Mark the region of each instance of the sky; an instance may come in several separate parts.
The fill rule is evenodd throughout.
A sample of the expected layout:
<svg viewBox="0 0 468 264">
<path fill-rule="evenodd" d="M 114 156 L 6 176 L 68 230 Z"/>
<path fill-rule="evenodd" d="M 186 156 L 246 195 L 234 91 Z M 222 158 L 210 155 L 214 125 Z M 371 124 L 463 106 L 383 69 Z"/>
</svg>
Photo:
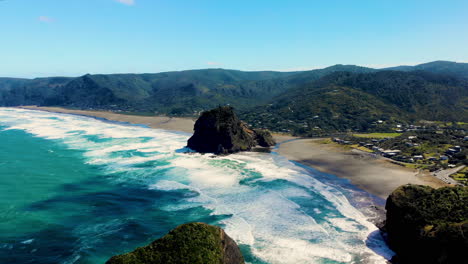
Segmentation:
<svg viewBox="0 0 468 264">
<path fill-rule="evenodd" d="M 289 71 L 321 68 L 337 64 L 353 64 L 378 68 L 400 65 L 412 65 L 437 60 L 468 62 L 468 0 L 264 0 L 0 0 L 0 76 L 17 77 L 66 76 L 77 76 L 89 73 L 149 73 L 179 70 L 209 68 L 221 68 L 245 70 L 268 70 Z"/>
</svg>

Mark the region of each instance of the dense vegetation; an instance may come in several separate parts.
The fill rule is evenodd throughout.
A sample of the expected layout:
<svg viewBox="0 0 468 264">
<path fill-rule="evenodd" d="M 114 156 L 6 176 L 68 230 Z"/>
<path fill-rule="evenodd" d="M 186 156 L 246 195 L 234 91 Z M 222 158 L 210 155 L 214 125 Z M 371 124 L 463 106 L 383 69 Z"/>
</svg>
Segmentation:
<svg viewBox="0 0 468 264">
<path fill-rule="evenodd" d="M 371 71 L 367 68 L 352 66 L 339 65 L 323 69 L 303 72 L 245 72 L 232 70 L 214 69 L 159 73 L 155 74 L 133 74 L 85 75 L 74 79 L 62 78 L 45 78 L 32 80 L 4 78 L 0 80 L 0 105 L 7 106 L 33 104 L 51 106 L 63 106 L 81 108 L 120 110 L 131 112 L 147 112 L 174 115 L 196 115 L 202 111 L 221 105 L 229 104 L 242 109 L 268 102 L 270 99 L 296 85 L 314 80 L 338 70 L 346 70 L 352 72 Z"/>
<path fill-rule="evenodd" d="M 182 225 L 171 231 L 165 236 L 146 246 L 138 248 L 132 252 L 126 254 L 115 256 L 106 262 L 108 264 L 244 264 L 244 259 L 237 245 L 231 238 L 227 236 L 221 228 L 201 223 L 191 223 Z"/>
<path fill-rule="evenodd" d="M 339 65 L 317 70 L 298 72 L 246 72 L 231 70 L 215 69 L 147 74 L 86 75 L 76 78 L 65 78 L 61 77 L 30 79 L 0 78 L 0 106 L 34 105 L 51 106 L 60 106 L 85 109 L 98 109 L 151 114 L 164 114 L 180 116 L 197 116 L 203 111 L 222 105 L 233 105 L 240 113 L 240 117 L 255 127 L 303 135 L 321 135 L 336 131 L 389 131 L 396 123 L 409 123 L 421 119 L 444 121 L 468 121 L 468 115 L 468 81 L 464 78 L 468 75 L 467 64 L 446 62 L 433 62 L 412 67 L 404 66 L 395 68 L 391 71 L 379 70 L 351 65 Z M 379 119 L 384 124 L 376 124 Z"/>
<path fill-rule="evenodd" d="M 461 78 L 468 79 L 468 63 L 459 63 L 447 61 L 435 61 L 431 62 L 422 64 L 414 66 L 402 66 L 387 68 L 387 70 L 410 71 L 426 71 L 439 74 L 450 75 Z"/>
<path fill-rule="evenodd" d="M 468 187 L 447 187 L 436 189 L 427 186 L 405 185 L 395 190 L 389 197 L 386 204 L 387 216 L 385 228 L 388 234 L 388 240 L 391 247 L 397 254 L 399 263 L 445 263 L 452 264 L 467 263 L 468 257 L 468 216 Z"/>
<path fill-rule="evenodd" d="M 292 132 L 299 135 L 318 135 L 335 131 L 387 131 L 397 124 L 407 124 L 421 119 L 434 120 L 451 120 L 464 121 L 468 120 L 468 82 L 454 77 L 421 72 L 380 71 L 373 73 L 360 73 L 338 72 L 326 76 L 314 82 L 291 89 L 274 98 L 270 104 L 257 107 L 252 111 L 245 112 L 241 117 L 254 126 L 260 126 L 277 131 Z M 377 125 L 378 120 L 384 121 Z"/>
</svg>

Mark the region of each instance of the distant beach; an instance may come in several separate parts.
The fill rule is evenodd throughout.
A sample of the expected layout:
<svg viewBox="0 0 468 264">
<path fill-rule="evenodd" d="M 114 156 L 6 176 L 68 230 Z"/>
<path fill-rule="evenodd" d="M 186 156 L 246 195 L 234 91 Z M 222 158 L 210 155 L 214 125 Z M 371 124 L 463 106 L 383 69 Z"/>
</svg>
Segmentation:
<svg viewBox="0 0 468 264">
<path fill-rule="evenodd" d="M 320 144 L 318 139 L 303 139 L 287 135 L 275 134 L 274 136 L 279 145 L 277 152 L 289 159 L 314 168 L 326 173 L 330 173 L 339 177 L 349 179 L 351 183 L 362 189 L 382 198 L 386 199 L 391 192 L 399 186 L 410 183 L 416 184 L 427 185 L 434 187 L 446 186 L 446 184 L 429 174 L 406 168 L 393 164 L 378 157 L 374 158 L 360 153 L 342 149 L 336 146 L 329 144 Z M 195 120 L 190 118 L 169 117 L 157 116 L 143 116 L 122 114 L 106 111 L 75 110 L 56 107 L 48 107 L 24 106 L 25 109 L 37 110 L 79 115 L 102 118 L 109 120 L 134 124 L 140 124 L 148 126 L 152 128 L 186 132 L 192 134 Z"/>
<path fill-rule="evenodd" d="M 145 125 L 152 128 L 169 130 L 186 132 L 189 133 L 193 133 L 193 129 L 195 120 L 190 118 L 168 117 L 162 116 L 147 116 L 135 115 L 123 114 L 107 111 L 79 110 L 69 109 L 58 107 L 49 107 L 27 106 L 23 106 L 24 109 L 47 111 L 52 112 L 70 114 L 87 116 L 92 117 L 102 118 L 113 121 L 124 122 L 128 123 L 135 124 Z"/>
</svg>

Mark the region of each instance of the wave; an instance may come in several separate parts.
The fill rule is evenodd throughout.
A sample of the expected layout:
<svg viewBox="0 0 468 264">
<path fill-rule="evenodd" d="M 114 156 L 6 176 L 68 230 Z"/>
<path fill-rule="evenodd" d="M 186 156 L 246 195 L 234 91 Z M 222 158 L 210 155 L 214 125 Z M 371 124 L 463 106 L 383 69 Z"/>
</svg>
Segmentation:
<svg viewBox="0 0 468 264">
<path fill-rule="evenodd" d="M 254 259 L 270 263 L 310 263 L 328 261 L 348 263 L 360 263 L 364 261 L 371 263 L 385 263 L 393 254 L 386 246 L 381 237 L 375 235 L 377 228 L 352 204 L 344 193 L 350 191 L 337 184 L 329 184 L 318 174 L 275 154 L 247 152 L 223 157 L 215 157 L 193 153 L 180 153 L 185 146 L 189 135 L 161 130 L 101 121 L 86 117 L 10 108 L 1 108 L 0 113 L 0 123 L 8 129 L 19 129 L 38 137 L 56 141 L 68 148 L 80 150 L 88 163 L 100 167 L 110 181 L 123 182 L 137 182 L 146 188 L 166 192 L 192 193 L 184 197 L 182 202 L 161 204 L 159 208 L 169 211 L 176 211 L 199 206 L 208 209 L 211 215 L 227 216 L 218 222 L 240 244 L 248 247 Z"/>
</svg>

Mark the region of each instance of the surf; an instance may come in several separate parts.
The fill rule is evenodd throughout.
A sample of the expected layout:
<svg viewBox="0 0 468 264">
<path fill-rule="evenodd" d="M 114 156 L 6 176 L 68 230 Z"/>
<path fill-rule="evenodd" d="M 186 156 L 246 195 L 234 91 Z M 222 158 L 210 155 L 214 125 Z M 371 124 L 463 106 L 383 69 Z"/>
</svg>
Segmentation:
<svg viewBox="0 0 468 264">
<path fill-rule="evenodd" d="M 16 210 L 20 211 L 31 208 L 31 204 L 41 204 L 40 213 L 54 216 L 59 213 L 57 209 L 47 209 L 49 205 L 61 204 L 62 208 L 85 209 L 82 223 L 72 227 L 63 223 L 71 218 L 61 218 L 52 232 L 72 235 L 71 242 L 64 237 L 54 238 L 56 242 L 70 243 L 57 257 L 58 263 L 88 263 L 101 262 L 116 253 L 113 248 L 124 250 L 140 246 L 168 231 L 170 226 L 189 221 L 204 221 L 222 226 L 226 231 L 240 246 L 249 263 L 360 263 L 364 259 L 370 263 L 385 263 L 392 255 L 374 225 L 370 223 L 359 207 L 359 199 L 370 199 L 367 194 L 334 177 L 289 161 L 276 153 L 261 153 L 251 152 L 219 157 L 190 153 L 185 147 L 189 134 L 174 132 L 99 120 L 87 117 L 11 108 L 0 108 L 0 122 L 3 132 L 18 131 L 53 144 L 58 148 L 76 154 L 76 161 L 83 165 L 90 174 L 77 180 L 73 188 L 92 188 L 82 192 L 56 193 L 49 198 L 35 200 Z M 25 234 L 17 233 L 17 238 L 0 238 L 0 248 L 10 253 L 28 251 L 30 259 L 45 264 L 48 257 L 34 252 L 42 252 L 39 245 L 48 239 L 42 234 L 47 231 L 42 226 L 36 230 L 28 230 Z M 86 212 L 99 217 L 86 221 Z M 113 245 L 111 239 L 121 239 L 123 243 Z M 99 203 L 91 205 L 86 199 L 97 199 Z M 33 241 L 28 244 L 20 241 Z"/>
</svg>

